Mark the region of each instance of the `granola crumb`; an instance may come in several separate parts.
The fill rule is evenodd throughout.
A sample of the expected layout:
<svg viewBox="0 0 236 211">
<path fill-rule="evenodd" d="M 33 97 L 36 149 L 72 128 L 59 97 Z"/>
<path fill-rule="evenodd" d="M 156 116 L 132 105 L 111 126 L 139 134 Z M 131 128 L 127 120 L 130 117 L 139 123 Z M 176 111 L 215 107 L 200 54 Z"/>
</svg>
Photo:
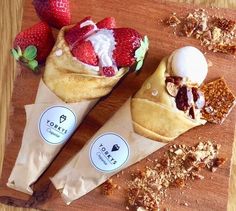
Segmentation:
<svg viewBox="0 0 236 211">
<path fill-rule="evenodd" d="M 236 51 L 236 44 L 235 40 L 236 36 L 236 22 L 222 17 L 211 16 L 203 9 L 195 9 L 192 13 L 188 13 L 186 17 L 182 18 L 177 17 L 176 14 L 173 14 L 167 19 L 166 24 L 171 27 L 172 27 L 176 35 L 189 37 L 193 37 L 199 40 L 201 45 L 205 46 L 209 50 L 214 52 L 218 52 L 235 55 Z"/>
<path fill-rule="evenodd" d="M 224 164 L 225 160 L 224 158 L 218 158 L 219 146 L 209 141 L 204 142 L 199 142 L 196 146 L 176 145 L 172 145 L 161 160 L 155 159 L 155 163 L 153 163 L 153 166 L 147 166 L 143 171 L 139 170 L 133 174 L 133 179 L 127 182 L 128 184 L 128 190 L 127 194 L 129 206 L 138 208 L 146 210 L 159 210 L 163 199 L 168 197 L 167 196 L 166 190 L 171 187 L 180 188 L 185 187 L 188 180 L 205 179 L 199 172 L 204 168 L 210 171 L 219 167 Z M 186 202 L 182 204 L 185 206 L 189 206 L 190 205 Z M 178 199 L 175 199 L 176 203 L 180 204 L 179 203 Z M 192 187 L 186 186 L 190 189 Z M 180 193 L 183 194 L 183 191 Z"/>
<path fill-rule="evenodd" d="M 102 186 L 102 191 L 103 195 L 107 195 L 108 196 L 112 195 L 115 189 L 118 189 L 118 185 L 113 183 L 113 180 L 112 179 L 108 179 Z"/>
<path fill-rule="evenodd" d="M 179 204 L 187 207 L 190 205 L 186 202 Z"/>
</svg>

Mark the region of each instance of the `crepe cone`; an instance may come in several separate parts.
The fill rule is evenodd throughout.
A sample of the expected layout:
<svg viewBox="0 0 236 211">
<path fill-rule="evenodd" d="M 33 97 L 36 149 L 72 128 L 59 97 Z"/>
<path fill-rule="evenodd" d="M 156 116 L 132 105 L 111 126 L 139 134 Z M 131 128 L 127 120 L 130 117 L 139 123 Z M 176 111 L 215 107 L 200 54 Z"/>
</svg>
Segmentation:
<svg viewBox="0 0 236 211">
<path fill-rule="evenodd" d="M 89 66 L 84 64 L 73 58 L 69 48 L 64 39 L 64 31 L 69 27 L 63 27 L 60 31 L 55 45 L 47 60 L 43 78 L 40 82 L 35 102 L 35 104 L 25 106 L 27 120 L 22 140 L 22 144 L 16 161 L 8 181 L 7 186 L 22 192 L 29 194 L 33 193 L 31 186 L 40 176 L 46 169 L 89 111 L 101 97 L 109 93 L 122 76 L 128 72 L 128 68 L 121 68 L 117 74 L 112 77 L 98 76 L 94 70 Z M 48 116 L 46 115 L 50 112 L 54 112 Z M 64 115 L 66 111 L 69 116 Z"/>
<path fill-rule="evenodd" d="M 141 88 L 132 99 L 131 108 L 134 129 L 136 133 L 151 139 L 161 141 L 167 142 L 173 140 L 183 133 L 192 128 L 206 123 L 206 121 L 197 116 L 195 119 L 190 118 L 187 114 L 180 110 L 176 106 L 175 99 L 168 94 L 166 90 L 165 80 L 167 69 L 167 57 L 161 61 L 159 66 L 155 72 L 145 81 Z"/>
</svg>

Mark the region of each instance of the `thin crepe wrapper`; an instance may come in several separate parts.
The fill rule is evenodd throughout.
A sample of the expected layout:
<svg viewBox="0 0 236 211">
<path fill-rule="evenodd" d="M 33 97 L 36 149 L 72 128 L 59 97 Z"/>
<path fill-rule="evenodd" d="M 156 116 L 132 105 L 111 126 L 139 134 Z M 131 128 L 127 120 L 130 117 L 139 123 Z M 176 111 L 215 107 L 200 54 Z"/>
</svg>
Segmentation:
<svg viewBox="0 0 236 211">
<path fill-rule="evenodd" d="M 33 191 L 30 186 L 37 180 L 50 164 L 66 142 L 67 140 L 60 144 L 54 145 L 49 144 L 43 140 L 39 133 L 38 127 L 38 123 L 42 113 L 50 107 L 57 105 L 62 105 L 73 111 L 76 116 L 76 126 L 72 129 L 75 130 L 92 107 L 95 105 L 99 98 L 109 93 L 122 76 L 129 70 L 126 68 L 122 68 L 116 76 L 108 78 L 107 77 L 95 75 L 87 66 L 74 59 L 64 39 L 64 31 L 69 27 L 64 27 L 59 33 L 56 43 L 52 51 L 47 60 L 43 78 L 40 82 L 35 102 L 35 104 L 25 106 L 26 114 L 26 123 L 22 139 L 21 147 L 16 161 L 8 181 L 7 186 L 14 189 L 31 195 Z M 62 56 L 57 56 L 56 53 L 60 48 L 63 52 Z"/>
<path fill-rule="evenodd" d="M 147 99 L 143 98 L 143 89 L 146 89 L 147 83 L 151 83 L 157 81 L 157 83 L 153 83 L 151 87 L 147 89 L 150 93 L 152 89 L 160 91 L 164 91 L 165 84 L 159 81 L 164 79 L 164 74 L 166 70 L 167 59 L 164 58 L 157 69 L 152 76 L 145 81 L 142 87 L 133 98 L 128 99 L 127 101 L 104 125 L 70 161 L 54 176 L 51 180 L 55 187 L 60 192 L 63 199 L 68 204 L 84 195 L 97 187 L 103 183 L 109 178 L 123 169 L 141 160 L 162 147 L 166 144 L 166 138 L 160 134 L 157 139 L 156 136 L 150 136 L 155 138 L 153 139 L 149 139 L 148 135 L 152 132 L 145 133 L 139 130 L 135 131 L 136 127 L 136 123 L 133 115 L 136 115 L 137 108 L 136 107 L 139 100 L 148 102 L 150 98 L 155 97 L 146 95 Z M 91 163 L 89 155 L 91 146 L 98 137 L 106 133 L 114 133 L 119 135 L 127 141 L 130 149 L 130 156 L 127 162 L 117 170 L 112 172 L 106 173 L 97 170 Z M 179 130 L 175 130 L 174 134 L 179 135 L 189 129 L 198 125 L 199 125 L 199 121 L 193 124 L 191 119 L 190 122 L 184 123 L 182 130 L 179 125 Z M 161 106 L 166 107 L 164 112 L 168 112 L 168 108 L 172 112 L 170 108 L 173 102 L 165 97 L 161 96 L 155 103 L 157 104 L 162 103 Z M 151 113 L 152 115 L 148 115 L 149 119 L 154 113 L 150 110 L 154 102 L 151 99 L 151 107 L 147 106 L 146 110 L 137 110 L 145 116 L 146 114 Z M 181 116 L 174 125 L 179 123 L 184 117 L 186 120 L 186 116 Z M 176 114 L 174 111 L 173 117 L 176 118 Z M 175 111 L 179 114 L 182 115 L 182 112 Z M 168 104 L 169 108 L 164 104 L 164 103 Z M 143 123 L 148 125 L 148 121 Z M 170 119 L 166 118 L 168 122 Z M 133 112 L 134 108 L 136 112 Z M 159 129 L 161 126 L 159 123 Z M 157 140 L 161 140 L 161 142 L 157 141 Z M 158 110 L 154 109 L 155 112 Z M 154 117 L 156 117 L 155 113 Z"/>
<path fill-rule="evenodd" d="M 159 65 L 157 69 L 144 83 L 139 91 L 135 95 L 132 99 L 131 105 L 132 111 L 132 117 L 134 129 L 137 133 L 148 138 L 158 141 L 162 141 L 167 142 L 172 141 L 180 135 L 192 128 L 206 123 L 206 121 L 202 119 L 199 114 L 195 119 L 190 118 L 186 113 L 178 109 L 176 106 L 175 98 L 169 95 L 166 89 L 166 85 L 165 81 L 168 70 L 167 69 L 167 58 L 164 58 Z"/>
</svg>

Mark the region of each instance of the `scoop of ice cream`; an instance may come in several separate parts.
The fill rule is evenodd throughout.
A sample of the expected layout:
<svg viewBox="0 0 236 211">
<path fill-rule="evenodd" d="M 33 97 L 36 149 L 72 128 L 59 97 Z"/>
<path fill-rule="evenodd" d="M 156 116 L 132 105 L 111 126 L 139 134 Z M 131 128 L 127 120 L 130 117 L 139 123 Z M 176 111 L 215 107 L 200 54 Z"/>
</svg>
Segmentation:
<svg viewBox="0 0 236 211">
<path fill-rule="evenodd" d="M 182 48 L 178 49 L 171 54 L 168 60 L 168 64 L 169 72 L 171 75 L 178 76 L 185 78 L 191 82 L 191 83 L 195 83 L 199 85 L 203 82 L 206 76 L 208 71 L 208 67 L 207 62 L 202 52 L 196 48 L 191 46 L 187 46 Z"/>
</svg>

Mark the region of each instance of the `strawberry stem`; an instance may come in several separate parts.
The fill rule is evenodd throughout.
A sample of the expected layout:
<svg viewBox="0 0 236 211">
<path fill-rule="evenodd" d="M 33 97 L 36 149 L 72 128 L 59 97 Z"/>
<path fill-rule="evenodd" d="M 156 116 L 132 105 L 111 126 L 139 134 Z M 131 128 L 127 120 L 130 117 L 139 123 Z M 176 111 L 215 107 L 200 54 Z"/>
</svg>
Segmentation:
<svg viewBox="0 0 236 211">
<path fill-rule="evenodd" d="M 135 58 L 137 63 L 135 71 L 136 71 L 140 70 L 143 64 L 143 63 L 145 56 L 146 53 L 149 47 L 149 41 L 147 36 L 144 36 L 144 39 L 142 40 L 141 41 L 140 47 L 135 51 Z"/>
</svg>

